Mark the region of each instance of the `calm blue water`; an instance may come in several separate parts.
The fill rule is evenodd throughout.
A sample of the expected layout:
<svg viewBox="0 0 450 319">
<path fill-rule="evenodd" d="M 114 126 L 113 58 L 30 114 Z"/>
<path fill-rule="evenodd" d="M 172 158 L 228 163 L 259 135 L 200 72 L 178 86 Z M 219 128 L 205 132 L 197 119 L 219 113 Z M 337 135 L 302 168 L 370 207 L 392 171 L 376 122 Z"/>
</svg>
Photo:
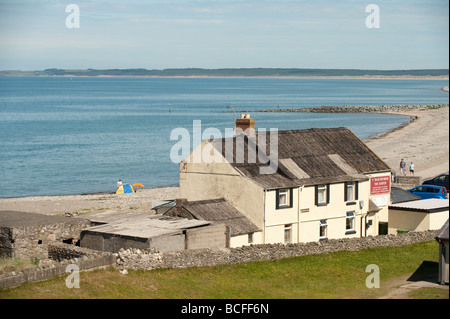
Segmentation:
<svg viewBox="0 0 450 319">
<path fill-rule="evenodd" d="M 170 133 L 174 128 L 183 127 L 192 132 L 193 120 L 201 120 L 203 130 L 209 127 L 218 128 L 225 136 L 225 129 L 234 127 L 234 114 L 228 112 L 227 104 L 237 106 L 239 110 L 274 108 L 308 107 L 324 105 L 387 104 L 417 104 L 448 103 L 448 93 L 439 90 L 449 81 L 424 80 L 273 79 L 162 78 L 126 78 L 0 77 L 0 177 L 2 182 L 0 197 L 60 194 L 72 194 L 115 191 L 115 182 L 120 178 L 129 183 L 141 182 L 147 187 L 178 185 L 178 165 L 170 161 L 170 150 L 178 141 L 170 141 Z M 315 127 L 332 127 L 347 126 L 363 139 L 393 128 L 409 120 L 402 116 L 375 114 L 257 113 L 253 113 L 257 128 L 300 129 Z"/>
</svg>

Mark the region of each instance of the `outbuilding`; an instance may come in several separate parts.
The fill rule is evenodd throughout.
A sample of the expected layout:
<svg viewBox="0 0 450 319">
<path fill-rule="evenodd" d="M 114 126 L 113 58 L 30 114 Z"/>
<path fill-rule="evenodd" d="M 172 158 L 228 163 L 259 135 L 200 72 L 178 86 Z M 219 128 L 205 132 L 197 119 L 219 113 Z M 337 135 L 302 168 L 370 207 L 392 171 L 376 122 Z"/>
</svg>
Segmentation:
<svg viewBox="0 0 450 319">
<path fill-rule="evenodd" d="M 244 215 L 226 200 L 222 198 L 214 200 L 195 201 L 189 202 L 182 199 L 178 199 L 176 205 L 163 214 L 166 216 L 181 217 L 189 219 L 202 220 L 209 221 L 216 224 L 223 224 L 230 228 L 230 247 L 238 247 L 255 243 L 259 243 L 261 240 L 261 230 L 255 225 Z"/>
<path fill-rule="evenodd" d="M 123 213 L 119 214 L 93 214 L 89 216 L 91 221 L 95 226 L 84 229 L 81 234 L 80 246 L 101 251 L 117 253 L 121 248 L 128 249 L 128 248 L 147 249 L 155 248 L 162 252 L 190 249 L 213 248 L 226 248 L 229 241 L 229 232 L 226 226 L 222 224 L 211 224 L 211 222 L 202 220 L 190 220 L 182 218 L 169 217 L 157 214 L 152 214 L 144 213 L 140 214 L 134 213 Z"/>
<path fill-rule="evenodd" d="M 82 218 L 78 219 L 60 216 L 56 216 L 34 213 L 15 211 L 0 211 L 0 257 L 15 258 L 33 258 L 46 259 L 48 256 L 48 244 L 52 243 L 61 242 L 72 244 L 78 242 L 81 230 L 90 225 L 90 221 Z"/>
<path fill-rule="evenodd" d="M 449 214 L 449 199 L 425 199 L 423 200 L 418 200 L 393 204 L 389 206 L 388 234 L 395 234 L 402 231 L 414 231 L 439 230 L 448 218 Z"/>
<path fill-rule="evenodd" d="M 449 220 L 447 220 L 440 230 L 438 232 L 436 236 L 436 240 L 438 241 L 439 245 L 439 284 L 449 284 Z"/>
</svg>

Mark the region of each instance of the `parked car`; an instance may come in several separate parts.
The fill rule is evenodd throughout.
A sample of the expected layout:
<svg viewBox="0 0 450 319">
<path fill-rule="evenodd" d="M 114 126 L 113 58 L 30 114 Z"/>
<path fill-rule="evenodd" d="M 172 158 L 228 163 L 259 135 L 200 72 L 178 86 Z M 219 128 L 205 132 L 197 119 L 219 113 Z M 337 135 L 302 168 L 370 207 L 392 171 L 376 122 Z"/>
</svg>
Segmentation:
<svg viewBox="0 0 450 319">
<path fill-rule="evenodd" d="M 439 198 L 446 199 L 447 197 L 447 192 L 446 188 L 442 186 L 426 185 L 421 185 L 406 191 L 419 196 L 423 199 L 435 198 Z"/>
<path fill-rule="evenodd" d="M 446 174 L 442 174 L 438 176 L 428 180 L 425 181 L 421 184 L 430 185 L 442 186 L 446 187 L 447 193 L 449 189 L 449 175 L 448 173 Z"/>
</svg>

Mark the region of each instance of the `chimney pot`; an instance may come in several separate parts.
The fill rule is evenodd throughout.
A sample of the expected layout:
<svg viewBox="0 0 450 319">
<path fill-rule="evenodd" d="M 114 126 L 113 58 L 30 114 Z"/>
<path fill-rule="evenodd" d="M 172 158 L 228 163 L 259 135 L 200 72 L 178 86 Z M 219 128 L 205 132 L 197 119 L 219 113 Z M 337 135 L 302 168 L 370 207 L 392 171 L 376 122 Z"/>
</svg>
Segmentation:
<svg viewBox="0 0 450 319">
<path fill-rule="evenodd" d="M 245 133 L 249 136 L 255 136 L 255 123 L 254 119 L 250 118 L 250 114 L 241 114 L 241 116 L 238 120 L 237 118 L 235 123 L 236 127 L 236 135 L 240 135 L 239 134 L 244 132 Z"/>
</svg>

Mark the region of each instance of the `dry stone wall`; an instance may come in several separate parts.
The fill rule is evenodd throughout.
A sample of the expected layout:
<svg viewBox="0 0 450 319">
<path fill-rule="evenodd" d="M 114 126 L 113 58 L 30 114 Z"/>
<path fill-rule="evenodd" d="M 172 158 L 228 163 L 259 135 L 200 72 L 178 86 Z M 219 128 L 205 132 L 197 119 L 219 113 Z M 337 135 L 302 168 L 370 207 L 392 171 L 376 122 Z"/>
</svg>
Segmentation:
<svg viewBox="0 0 450 319">
<path fill-rule="evenodd" d="M 272 260 L 298 256 L 302 256 L 316 254 L 323 254 L 340 251 L 354 251 L 371 248 L 401 246 L 421 242 L 433 240 L 437 231 L 426 231 L 422 232 L 413 232 L 397 235 L 381 235 L 373 237 L 340 239 L 335 239 L 322 242 L 315 242 L 295 244 L 270 244 L 245 246 L 237 248 L 212 250 L 210 249 L 190 250 L 162 253 L 154 249 L 150 251 L 132 249 L 119 251 L 116 255 L 117 268 L 122 269 L 146 269 L 146 270 L 158 268 L 180 268 L 208 266 L 265 260 Z"/>
<path fill-rule="evenodd" d="M 20 271 L 3 274 L 0 274 L 0 289 L 17 286 L 23 283 L 44 280 L 48 279 L 52 277 L 67 274 L 67 266 L 72 264 L 77 266 L 80 271 L 85 270 L 115 266 L 115 258 L 113 254 L 79 247 L 74 245 L 61 243 L 52 243 L 48 245 L 48 253 L 49 259 L 41 260 L 39 266 L 25 269 Z"/>
<path fill-rule="evenodd" d="M 102 268 L 111 266 L 123 271 L 130 269 L 140 269 L 149 270 L 159 268 L 180 268 L 208 266 L 265 260 L 273 260 L 291 257 L 318 254 L 325 254 L 340 251 L 356 251 L 371 248 L 402 246 L 422 242 L 434 240 L 437 231 L 424 231 L 422 232 L 413 232 L 397 235 L 381 235 L 373 237 L 341 239 L 335 239 L 326 241 L 294 244 L 276 244 L 252 245 L 229 249 L 207 249 L 187 250 L 163 253 L 154 248 L 147 250 L 142 250 L 134 248 L 126 249 L 120 249 L 118 253 L 108 253 L 61 243 L 49 244 L 49 259 L 42 262 L 40 266 L 15 272 L 0 275 L 0 289 L 19 285 L 25 282 L 44 280 L 52 277 L 66 274 L 66 267 L 70 264 L 76 264 L 80 270 Z"/>
</svg>

